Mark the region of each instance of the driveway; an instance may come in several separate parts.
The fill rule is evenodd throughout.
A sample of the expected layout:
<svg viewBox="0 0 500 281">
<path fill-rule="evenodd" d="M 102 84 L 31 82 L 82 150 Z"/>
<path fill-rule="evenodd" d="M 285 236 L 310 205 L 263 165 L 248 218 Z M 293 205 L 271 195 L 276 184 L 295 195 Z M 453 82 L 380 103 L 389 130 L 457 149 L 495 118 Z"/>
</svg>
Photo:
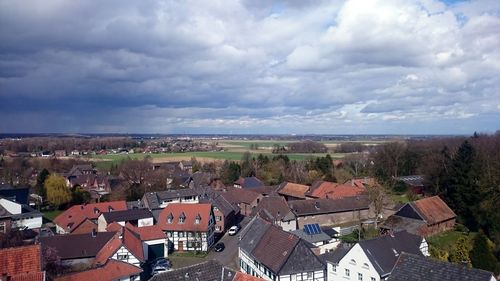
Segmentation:
<svg viewBox="0 0 500 281">
<path fill-rule="evenodd" d="M 240 232 L 235 235 L 231 236 L 226 233 L 218 242 L 222 242 L 226 245 L 224 251 L 220 252 L 216 252 L 212 249 L 210 253 L 207 255 L 207 259 L 211 259 L 219 261 L 223 265 L 235 270 L 239 270 L 238 252 L 239 240 L 239 236 Z M 241 227 L 240 231 L 250 222 L 250 218 L 246 217 L 239 223 Z"/>
</svg>

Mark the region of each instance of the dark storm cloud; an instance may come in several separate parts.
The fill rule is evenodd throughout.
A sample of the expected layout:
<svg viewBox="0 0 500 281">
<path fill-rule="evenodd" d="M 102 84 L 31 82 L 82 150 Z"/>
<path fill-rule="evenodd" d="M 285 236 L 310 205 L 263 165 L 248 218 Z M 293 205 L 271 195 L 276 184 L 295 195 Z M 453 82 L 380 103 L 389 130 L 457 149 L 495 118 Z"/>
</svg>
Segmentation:
<svg viewBox="0 0 500 281">
<path fill-rule="evenodd" d="M 446 132 L 490 131 L 498 128 L 494 121 L 500 114 L 500 34 L 499 11 L 495 1 L 473 1 L 444 4 L 438 1 L 360 1 L 213 1 L 84 1 L 31 1 L 30 5 L 17 1 L 1 1 L 0 9 L 0 132 L 146 132 L 335 133 L 402 133 L 410 126 L 423 133 Z"/>
</svg>

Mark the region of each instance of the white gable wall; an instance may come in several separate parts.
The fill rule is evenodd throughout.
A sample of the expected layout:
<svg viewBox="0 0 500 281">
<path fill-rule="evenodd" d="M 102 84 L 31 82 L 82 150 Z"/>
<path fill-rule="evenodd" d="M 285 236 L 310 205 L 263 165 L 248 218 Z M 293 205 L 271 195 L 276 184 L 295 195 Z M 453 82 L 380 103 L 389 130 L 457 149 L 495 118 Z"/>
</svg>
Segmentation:
<svg viewBox="0 0 500 281">
<path fill-rule="evenodd" d="M 116 253 L 115 252 L 111 258 L 117 260 L 125 262 L 131 264 L 135 266 L 140 267 L 140 262 L 128 249 L 123 246 L 121 246 Z"/>
<path fill-rule="evenodd" d="M 23 213 L 22 212 L 22 208 L 21 204 L 15 202 L 2 198 L 0 198 L 0 205 L 4 208 L 10 213 L 14 215 Z"/>
<path fill-rule="evenodd" d="M 138 220 L 138 227 L 148 226 L 152 226 L 154 222 L 154 220 L 152 216 L 151 218 L 147 218 L 141 219 Z"/>
<path fill-rule="evenodd" d="M 359 244 L 356 244 L 339 262 L 337 266 L 332 265 L 329 261 L 327 268 L 328 281 L 337 280 L 353 280 L 357 281 L 359 276 L 358 274 L 362 274 L 362 281 L 379 281 L 381 280 L 379 275 Z"/>
</svg>

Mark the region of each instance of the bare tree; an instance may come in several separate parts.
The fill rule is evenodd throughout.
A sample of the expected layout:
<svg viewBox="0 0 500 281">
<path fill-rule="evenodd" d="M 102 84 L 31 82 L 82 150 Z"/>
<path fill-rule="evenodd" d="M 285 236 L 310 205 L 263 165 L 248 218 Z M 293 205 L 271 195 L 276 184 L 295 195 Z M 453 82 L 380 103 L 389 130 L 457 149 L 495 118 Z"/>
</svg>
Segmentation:
<svg viewBox="0 0 500 281">
<path fill-rule="evenodd" d="M 378 185 L 373 185 L 371 186 L 367 186 L 368 196 L 373 207 L 373 208 L 375 215 L 375 228 L 378 228 L 378 220 L 383 211 L 384 207 L 388 204 L 387 203 L 388 198 L 385 190 L 382 186 Z"/>
</svg>

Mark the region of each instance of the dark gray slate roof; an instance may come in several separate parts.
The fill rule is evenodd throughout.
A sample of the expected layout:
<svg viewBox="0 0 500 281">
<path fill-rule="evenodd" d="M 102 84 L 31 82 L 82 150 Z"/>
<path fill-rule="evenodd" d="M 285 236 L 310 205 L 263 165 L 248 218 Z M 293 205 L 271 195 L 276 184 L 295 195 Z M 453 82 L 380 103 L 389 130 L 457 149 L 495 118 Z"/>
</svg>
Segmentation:
<svg viewBox="0 0 500 281">
<path fill-rule="evenodd" d="M 241 178 L 236 182 L 240 184 L 242 188 L 254 188 L 263 187 L 264 185 L 264 183 L 262 181 L 255 177 L 244 177 L 246 178 Z"/>
<path fill-rule="evenodd" d="M 200 192 L 200 203 L 210 203 L 215 207 L 219 209 L 225 216 L 229 215 L 232 212 L 236 213 L 235 214 L 239 212 L 239 208 L 236 204 L 232 204 L 219 193 L 214 191 L 209 187 L 204 187 L 199 190 Z"/>
<path fill-rule="evenodd" d="M 176 189 L 164 191 L 155 192 L 151 192 L 145 193 L 142 199 L 144 206 L 150 209 L 159 209 L 162 201 L 169 200 L 182 197 L 191 196 L 197 196 L 198 192 L 194 189 L 188 188 L 181 189 Z"/>
<path fill-rule="evenodd" d="M 392 235 L 387 235 L 368 240 L 360 241 L 359 244 L 381 277 L 384 277 L 391 272 L 400 254 L 403 252 L 419 255 L 423 255 L 420 250 L 420 246 L 422 241 L 422 237 L 404 231 L 396 232 Z"/>
<path fill-rule="evenodd" d="M 322 232 L 318 234 L 314 234 L 312 235 L 305 233 L 303 229 L 298 229 L 291 232 L 292 233 L 300 238 L 301 238 L 310 243 L 315 243 L 324 241 L 328 241 L 332 239 L 331 237 L 326 234 L 327 233 Z"/>
<path fill-rule="evenodd" d="M 92 237 L 92 233 L 80 234 L 60 235 L 44 237 L 40 237 L 39 240 L 42 246 L 42 249 L 51 248 L 57 251 L 57 255 L 62 259 L 73 259 L 95 257 L 97 254 L 104 246 L 116 233 L 114 232 L 97 232 L 95 237 Z"/>
<path fill-rule="evenodd" d="M 5 198 L 16 202 L 22 204 L 28 204 L 29 191 L 29 187 L 23 188 L 17 188 L 10 186 L 6 185 L 2 185 L 1 187 L 0 185 L 0 196 Z"/>
<path fill-rule="evenodd" d="M 358 196 L 354 197 L 348 197 L 340 199 L 325 199 L 303 200 L 299 200 L 289 201 L 288 203 L 291 209 L 295 214 L 297 216 L 303 216 L 324 214 L 333 213 L 343 212 L 357 210 L 368 209 L 369 207 L 370 201 L 367 196 Z"/>
<path fill-rule="evenodd" d="M 129 221 L 148 218 L 153 218 L 153 214 L 147 209 L 129 209 L 131 210 L 115 211 L 103 213 L 102 214 L 108 224 L 112 222 Z"/>
<path fill-rule="evenodd" d="M 306 244 L 304 240 L 301 239 L 295 247 L 280 271 L 280 275 L 294 274 L 304 272 L 325 270 L 326 267 L 322 260 L 317 256 L 314 253 Z"/>
<path fill-rule="evenodd" d="M 284 197 L 280 196 L 271 196 L 262 198 L 260 202 L 257 206 L 253 213 L 254 214 L 258 213 L 265 219 L 271 222 L 278 221 L 290 221 L 295 219 L 295 215 L 293 213 L 290 209 Z"/>
<path fill-rule="evenodd" d="M 251 253 L 267 230 L 271 225 L 271 224 L 256 216 L 252 220 L 242 231 L 241 236 L 242 238 L 240 242 L 240 246 L 243 250 L 249 254 Z"/>
<path fill-rule="evenodd" d="M 236 272 L 228 268 L 224 267 L 217 261 L 213 260 L 210 260 L 205 262 L 163 273 L 161 273 L 151 278 L 150 281 L 218 281 L 230 281 L 234 279 Z"/>
<path fill-rule="evenodd" d="M 399 258 L 388 280 L 389 281 L 418 281 L 422 280 L 433 281 L 453 281 L 457 280 L 466 281 L 486 281 L 495 280 L 490 272 L 478 269 L 471 268 L 461 265 L 444 262 L 435 260 L 421 256 L 406 253 L 402 253 Z"/>
<path fill-rule="evenodd" d="M 352 247 L 352 245 L 345 243 L 340 243 L 333 251 L 327 252 L 321 255 L 320 256 L 320 257 L 323 261 L 328 262 L 335 264 L 338 264 L 341 259 L 347 254 Z"/>
</svg>

